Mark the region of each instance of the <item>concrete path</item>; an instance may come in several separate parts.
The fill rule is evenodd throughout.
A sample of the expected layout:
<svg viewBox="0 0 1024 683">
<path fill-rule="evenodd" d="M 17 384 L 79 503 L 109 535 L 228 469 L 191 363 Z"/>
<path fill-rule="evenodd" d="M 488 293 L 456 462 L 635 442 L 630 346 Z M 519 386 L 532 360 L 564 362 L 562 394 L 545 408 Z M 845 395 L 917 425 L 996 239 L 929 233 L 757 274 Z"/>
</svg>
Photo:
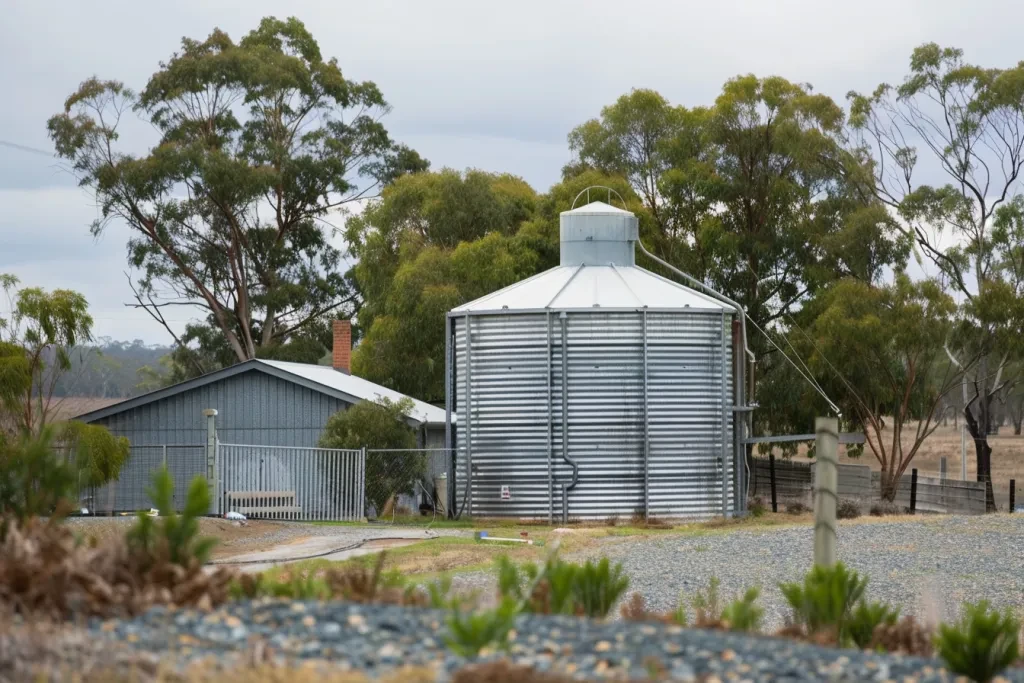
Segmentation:
<svg viewBox="0 0 1024 683">
<path fill-rule="evenodd" d="M 340 561 L 390 548 L 402 546 L 437 538 L 438 534 L 434 532 L 426 532 L 422 529 L 405 528 L 369 529 L 361 528 L 339 528 L 336 534 L 300 537 L 291 541 L 275 545 L 265 550 L 241 554 L 217 560 L 215 564 L 235 567 L 241 571 L 253 573 L 263 571 L 271 567 L 314 557 L 332 561 Z"/>
</svg>

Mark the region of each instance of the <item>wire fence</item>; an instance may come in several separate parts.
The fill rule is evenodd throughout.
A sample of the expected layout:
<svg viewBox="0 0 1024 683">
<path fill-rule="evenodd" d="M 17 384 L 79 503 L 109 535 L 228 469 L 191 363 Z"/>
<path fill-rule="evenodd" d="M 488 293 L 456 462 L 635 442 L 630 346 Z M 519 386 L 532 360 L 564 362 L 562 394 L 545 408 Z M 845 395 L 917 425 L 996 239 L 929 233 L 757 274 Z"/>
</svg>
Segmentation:
<svg viewBox="0 0 1024 683">
<path fill-rule="evenodd" d="M 189 484 L 197 476 L 207 476 L 206 445 L 169 445 L 132 445 L 128 460 L 123 467 L 117 480 L 99 487 L 82 486 L 80 474 L 79 498 L 80 506 L 91 511 L 102 511 L 107 513 L 148 509 L 152 504 L 148 491 L 154 474 L 164 467 L 168 469 L 174 485 L 173 504 L 177 512 L 183 508 Z"/>
<path fill-rule="evenodd" d="M 364 515 L 368 457 L 363 450 L 345 450 L 218 443 L 216 457 L 217 466 L 215 508 L 216 513 L 238 512 L 248 517 L 305 521 L 349 521 L 362 519 Z"/>
<path fill-rule="evenodd" d="M 985 483 L 954 478 L 942 471 L 907 471 L 895 482 L 866 465 L 839 464 L 837 493 L 840 498 L 852 501 L 866 509 L 877 503 L 889 502 L 901 509 L 952 514 L 982 514 L 986 512 Z M 763 458 L 753 458 L 753 479 L 750 490 L 751 497 L 756 497 L 768 504 L 774 495 L 775 500 L 784 505 L 794 502 L 810 505 L 812 501 L 815 463 Z"/>
</svg>

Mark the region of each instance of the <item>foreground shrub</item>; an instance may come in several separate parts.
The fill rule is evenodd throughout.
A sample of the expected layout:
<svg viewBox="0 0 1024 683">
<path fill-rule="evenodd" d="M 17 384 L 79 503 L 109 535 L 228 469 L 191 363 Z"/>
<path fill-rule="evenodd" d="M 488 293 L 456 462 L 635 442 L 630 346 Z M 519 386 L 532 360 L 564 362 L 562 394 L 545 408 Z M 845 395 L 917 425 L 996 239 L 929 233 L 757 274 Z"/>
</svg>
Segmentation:
<svg viewBox="0 0 1024 683">
<path fill-rule="evenodd" d="M 510 598 L 505 598 L 497 609 L 465 612 L 454 609 L 447 622 L 448 632 L 445 642 L 455 653 L 465 657 L 476 657 L 485 646 L 504 650 L 507 646 L 508 636 L 520 611 L 520 605 Z"/>
<path fill-rule="evenodd" d="M 902 514 L 904 512 L 902 508 L 893 502 L 883 500 L 873 504 L 868 512 L 872 516 L 890 516 Z"/>
<path fill-rule="evenodd" d="M 17 438 L 6 438 L 0 433 L 0 541 L 4 538 L 8 523 L 23 524 L 32 517 L 59 514 L 70 508 L 69 501 L 73 493 L 76 479 L 73 469 L 61 462 L 55 454 L 52 446 L 55 432 L 52 428 L 45 428 L 38 437 L 23 435 Z"/>
<path fill-rule="evenodd" d="M 856 647 L 863 649 L 882 644 L 875 640 L 876 631 L 881 627 L 893 626 L 899 618 L 899 609 L 894 609 L 884 603 L 878 602 L 868 602 L 862 599 L 851 613 L 847 624 L 845 633 Z"/>
<path fill-rule="evenodd" d="M 447 607 L 451 604 L 448 595 L 451 585 L 450 579 L 442 579 L 422 589 L 404 579 L 399 573 L 382 571 L 387 553 L 378 553 L 372 565 L 353 562 L 334 568 L 321 569 L 318 564 L 311 568 L 298 566 L 290 569 L 287 565 L 279 569 L 259 574 L 242 574 L 231 583 L 230 592 L 232 599 L 280 598 L 303 600 L 341 600 L 365 604 L 389 604 L 393 605 Z"/>
<path fill-rule="evenodd" d="M 861 516 L 862 513 L 861 508 L 858 502 L 850 499 L 840 499 L 837 503 L 836 512 L 837 519 L 853 519 Z"/>
<path fill-rule="evenodd" d="M 124 538 L 114 538 L 94 547 L 84 545 L 54 517 L 45 523 L 36 518 L 21 522 L 13 517 L 8 519 L 8 530 L 0 548 L 0 605 L 20 614 L 64 618 L 77 614 L 104 616 L 135 615 L 154 605 L 213 607 L 226 601 L 234 572 L 222 567 L 209 574 L 203 567 L 213 545 L 212 540 L 201 538 L 198 532 L 198 517 L 209 509 L 209 493 L 205 481 L 198 477 L 190 488 L 183 515 L 173 514 L 171 503 L 173 486 L 165 469 L 155 475 L 151 495 L 155 504 L 169 515 L 159 520 L 143 515 Z"/>
<path fill-rule="evenodd" d="M 831 567 L 814 566 L 806 576 L 803 583 L 781 583 L 779 587 L 793 611 L 793 617 L 796 625 L 806 628 L 809 634 L 832 633 L 840 644 L 847 642 L 850 636 L 847 630 L 851 612 L 864 593 L 867 583 L 857 572 L 849 570 L 840 562 Z"/>
<path fill-rule="evenodd" d="M 612 566 L 606 557 L 596 563 L 589 561 L 582 565 L 565 562 L 552 553 L 541 567 L 529 562 L 519 567 L 506 557 L 498 558 L 498 588 L 500 597 L 509 598 L 522 604 L 524 611 L 546 614 L 566 614 L 603 619 L 628 588 L 628 578 L 624 575 L 620 563 Z M 529 582 L 529 586 L 525 591 L 522 585 Z"/>
<path fill-rule="evenodd" d="M 900 654 L 927 657 L 933 656 L 933 636 L 931 630 L 922 625 L 911 616 L 906 616 L 891 624 L 883 624 L 876 627 L 873 637 L 869 645 L 869 649 L 882 651 L 894 654 Z"/>
<path fill-rule="evenodd" d="M 204 477 L 198 476 L 193 479 L 187 492 L 185 504 L 180 515 L 175 512 L 173 502 L 173 480 L 165 466 L 153 474 L 152 485 L 147 492 L 156 509 L 160 511 L 162 517 L 154 518 L 145 513 L 140 513 L 135 524 L 127 535 L 128 545 L 141 566 L 146 569 L 158 563 L 168 563 L 184 567 L 203 564 L 208 561 L 216 540 L 211 538 L 204 538 L 199 535 L 199 519 L 210 511 L 211 498 L 208 485 Z"/>
<path fill-rule="evenodd" d="M 0 547 L 0 607 L 21 615 L 61 619 L 76 615 L 97 616 L 127 616 L 136 615 L 155 605 L 209 608 L 225 602 L 234 572 L 222 567 L 208 574 L 200 563 L 193 562 L 185 566 L 139 554 L 130 549 L 122 538 L 111 539 L 93 548 L 79 542 L 65 526 L 54 520 L 47 522 L 33 519 L 23 524 L 12 522 Z"/>
<path fill-rule="evenodd" d="M 1017 660 L 1019 653 L 1020 621 L 1008 610 L 1001 613 L 991 608 L 987 600 L 965 606 L 962 616 L 955 625 L 941 625 L 935 641 L 936 652 L 946 663 L 950 670 L 980 683 L 987 683 Z"/>
<path fill-rule="evenodd" d="M 756 632 L 760 631 L 764 613 L 763 608 L 756 604 L 760 593 L 759 587 L 748 588 L 744 595 L 727 604 L 720 615 L 719 619 L 725 629 L 736 631 L 749 632 Z"/>
<path fill-rule="evenodd" d="M 761 496 L 755 496 L 749 500 L 747 508 L 750 515 L 756 518 L 763 516 L 767 512 L 767 508 L 763 499 Z"/>
<path fill-rule="evenodd" d="M 712 577 L 706 590 L 698 592 L 692 599 L 695 615 L 693 626 L 699 628 L 752 632 L 759 632 L 765 611 L 757 603 L 760 592 L 759 588 L 748 588 L 745 593 L 720 608 L 719 588 L 720 584 L 718 578 Z M 689 621 L 687 611 L 685 595 L 681 595 L 675 609 L 664 613 L 652 612 L 647 609 L 645 599 L 638 593 L 634 593 L 619 607 L 622 618 L 629 621 L 655 621 L 683 626 L 687 626 Z"/>
<path fill-rule="evenodd" d="M 791 501 L 786 504 L 786 511 L 788 514 L 797 515 L 810 512 L 810 509 L 807 505 L 800 501 Z"/>
</svg>

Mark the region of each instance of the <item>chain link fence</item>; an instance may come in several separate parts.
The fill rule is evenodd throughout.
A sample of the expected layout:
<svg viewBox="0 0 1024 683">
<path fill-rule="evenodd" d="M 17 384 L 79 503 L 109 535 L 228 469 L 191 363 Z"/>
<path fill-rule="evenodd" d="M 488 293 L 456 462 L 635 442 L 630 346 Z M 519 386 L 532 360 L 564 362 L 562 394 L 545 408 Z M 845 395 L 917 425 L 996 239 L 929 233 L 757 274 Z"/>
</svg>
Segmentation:
<svg viewBox="0 0 1024 683">
<path fill-rule="evenodd" d="M 166 466 L 174 483 L 173 503 L 177 512 L 183 509 L 189 484 L 197 476 L 205 476 L 207 472 L 206 446 L 200 445 L 163 445 L 143 446 L 133 445 L 130 450 L 129 458 L 123 467 L 117 480 L 99 487 L 79 485 L 79 504 L 93 513 L 133 512 L 148 509 L 153 505 L 146 490 L 151 486 L 153 474 Z"/>
</svg>

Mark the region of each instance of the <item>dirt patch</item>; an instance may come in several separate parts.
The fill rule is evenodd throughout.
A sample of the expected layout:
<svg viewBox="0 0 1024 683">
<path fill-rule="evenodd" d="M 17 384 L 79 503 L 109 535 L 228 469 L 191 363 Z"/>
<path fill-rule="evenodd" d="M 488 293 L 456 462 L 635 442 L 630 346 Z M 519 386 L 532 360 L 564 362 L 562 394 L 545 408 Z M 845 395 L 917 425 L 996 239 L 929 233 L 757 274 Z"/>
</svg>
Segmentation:
<svg viewBox="0 0 1024 683">
<path fill-rule="evenodd" d="M 300 540 L 306 535 L 301 527 L 277 522 L 250 520 L 243 526 L 233 521 L 217 518 L 201 518 L 199 522 L 201 535 L 212 537 L 218 541 L 213 553 L 213 559 L 219 559 L 251 551 Z M 124 535 L 134 522 L 134 517 L 116 517 L 110 518 L 97 517 L 93 518 L 72 518 L 67 521 L 74 532 L 86 539 L 93 538 L 99 541 Z"/>
</svg>

